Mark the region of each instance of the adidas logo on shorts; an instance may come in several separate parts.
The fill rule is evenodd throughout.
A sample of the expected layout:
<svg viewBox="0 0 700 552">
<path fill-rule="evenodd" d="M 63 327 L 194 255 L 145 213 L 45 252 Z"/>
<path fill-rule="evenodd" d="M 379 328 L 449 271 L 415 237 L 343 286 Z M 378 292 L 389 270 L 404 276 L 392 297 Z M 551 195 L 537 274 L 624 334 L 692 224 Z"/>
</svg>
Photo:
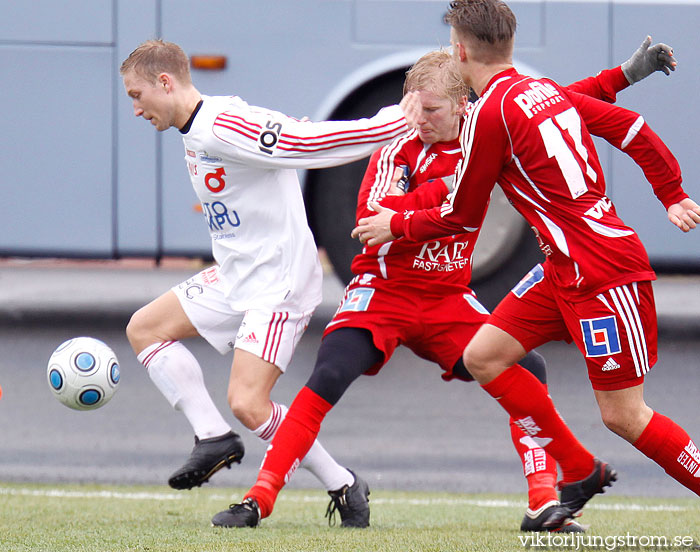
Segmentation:
<svg viewBox="0 0 700 552">
<path fill-rule="evenodd" d="M 252 332 L 241 341 L 244 343 L 258 343 L 258 341 L 254 333 L 255 332 Z"/>
<path fill-rule="evenodd" d="M 621 368 L 620 367 L 619 363 L 618 363 L 611 358 L 608 358 L 608 359 L 604 364 L 602 367 L 602 371 L 609 371 L 617 369 Z"/>
</svg>

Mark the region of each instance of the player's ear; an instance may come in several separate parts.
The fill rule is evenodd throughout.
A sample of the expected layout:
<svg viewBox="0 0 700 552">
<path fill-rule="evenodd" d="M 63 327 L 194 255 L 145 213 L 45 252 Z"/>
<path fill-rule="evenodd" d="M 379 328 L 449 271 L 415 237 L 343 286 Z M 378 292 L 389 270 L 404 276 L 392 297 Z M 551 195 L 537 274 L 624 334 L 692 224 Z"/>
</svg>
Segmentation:
<svg viewBox="0 0 700 552">
<path fill-rule="evenodd" d="M 455 48 L 455 50 L 457 57 L 460 62 L 465 62 L 467 58 L 467 51 L 463 43 L 458 41 L 454 44 L 453 48 Z"/>
<path fill-rule="evenodd" d="M 166 92 L 170 92 L 172 85 L 173 80 L 171 76 L 167 73 L 162 73 L 158 75 L 157 80 L 156 87 L 162 87 Z"/>
<path fill-rule="evenodd" d="M 465 110 L 467 105 L 469 102 L 469 97 L 470 96 L 466 95 L 460 98 L 460 101 L 458 105 L 457 113 L 460 115 L 464 115 Z"/>
</svg>

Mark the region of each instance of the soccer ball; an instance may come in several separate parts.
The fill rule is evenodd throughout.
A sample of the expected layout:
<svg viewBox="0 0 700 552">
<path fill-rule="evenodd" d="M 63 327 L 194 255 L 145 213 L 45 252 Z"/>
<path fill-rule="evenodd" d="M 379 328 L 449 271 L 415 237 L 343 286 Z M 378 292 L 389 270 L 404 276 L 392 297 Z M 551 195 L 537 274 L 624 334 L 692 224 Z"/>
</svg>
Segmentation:
<svg viewBox="0 0 700 552">
<path fill-rule="evenodd" d="M 120 374 L 118 360 L 111 348 L 102 341 L 89 337 L 77 337 L 66 341 L 57 347 L 48 361 L 47 376 L 50 389 L 59 401 L 68 407 L 77 410 L 91 410 L 101 407 L 109 401 L 116 391 L 120 380 Z"/>
</svg>

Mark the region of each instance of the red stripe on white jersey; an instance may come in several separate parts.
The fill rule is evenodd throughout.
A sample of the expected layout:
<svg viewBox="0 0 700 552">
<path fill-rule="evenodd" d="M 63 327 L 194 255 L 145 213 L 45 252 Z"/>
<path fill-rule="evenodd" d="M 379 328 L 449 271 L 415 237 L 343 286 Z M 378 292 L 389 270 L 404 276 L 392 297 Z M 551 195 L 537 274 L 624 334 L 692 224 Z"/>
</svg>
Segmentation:
<svg viewBox="0 0 700 552">
<path fill-rule="evenodd" d="M 251 121 L 249 121 L 238 115 L 235 115 L 228 112 L 223 112 L 218 115 L 215 121 L 215 124 L 220 123 L 228 123 L 237 125 L 248 130 L 252 132 L 257 132 L 262 129 L 261 125 Z"/>
<path fill-rule="evenodd" d="M 398 119 L 378 126 L 355 130 L 343 130 L 315 136 L 306 137 L 287 134 L 281 134 L 278 143 L 277 148 L 284 151 L 299 152 L 306 152 L 323 151 L 341 146 L 382 142 L 404 130 L 405 126 L 405 119 Z M 243 136 L 248 139 L 257 141 L 259 133 L 262 129 L 261 125 L 247 120 L 239 116 L 224 112 L 219 115 L 215 121 L 214 126 L 225 128 Z"/>
<path fill-rule="evenodd" d="M 398 130 L 405 128 L 406 124 L 404 119 L 402 118 L 376 126 L 367 128 L 340 130 L 333 132 L 308 137 L 293 135 L 286 133 L 280 134 L 280 143 L 291 144 L 296 143 L 301 146 L 305 145 L 310 146 L 328 143 L 334 140 L 356 140 L 363 142 L 362 138 L 369 136 L 377 136 L 389 133 L 393 134 Z"/>
<path fill-rule="evenodd" d="M 306 152 L 323 151 L 344 146 L 378 143 L 384 142 L 402 132 L 402 127 L 396 127 L 380 133 L 371 134 L 363 133 L 336 139 L 319 142 L 312 142 L 306 143 L 289 141 L 281 138 L 278 143 L 277 148 L 284 151 L 301 152 Z"/>
</svg>

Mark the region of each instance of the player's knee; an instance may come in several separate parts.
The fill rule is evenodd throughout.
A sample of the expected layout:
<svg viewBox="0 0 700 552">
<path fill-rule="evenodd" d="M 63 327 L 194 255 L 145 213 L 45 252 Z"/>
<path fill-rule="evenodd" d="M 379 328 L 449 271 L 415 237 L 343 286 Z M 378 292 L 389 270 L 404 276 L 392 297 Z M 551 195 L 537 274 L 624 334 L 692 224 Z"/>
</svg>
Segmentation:
<svg viewBox="0 0 700 552">
<path fill-rule="evenodd" d="M 644 426 L 642 419 L 638 412 L 621 409 L 611 408 L 601 408 L 601 418 L 605 426 L 611 431 L 629 442 L 633 442 L 639 435 Z"/>
<path fill-rule="evenodd" d="M 382 354 L 373 344 L 371 333 L 367 330 L 356 328 L 340 328 L 326 336 L 321 343 L 313 372 L 306 384 L 306 386 L 332 405 L 336 404 L 348 387 L 362 374 L 382 361 Z"/>
<path fill-rule="evenodd" d="M 319 354 L 313 372 L 306 384 L 307 387 L 331 404 L 336 404 L 336 403 L 355 378 L 350 375 L 351 371 L 346 370 L 343 363 L 323 355 Z"/>
<path fill-rule="evenodd" d="M 469 345 L 464 350 L 462 359 L 465 366 L 471 375 L 478 380 L 488 372 L 488 358 L 476 348 Z"/>
<path fill-rule="evenodd" d="M 236 391 L 229 389 L 228 396 L 228 402 L 231 410 L 235 417 L 247 428 L 253 430 L 264 424 L 270 414 L 265 410 L 269 410 L 269 399 L 263 400 L 253 394 L 242 391 Z"/>
<path fill-rule="evenodd" d="M 605 426 L 611 431 L 621 436 L 624 432 L 625 424 L 625 417 L 623 413 L 617 412 L 611 409 L 603 409 L 601 412 L 601 418 Z"/>
<path fill-rule="evenodd" d="M 542 355 L 533 350 L 528 353 L 520 362 L 519 364 L 534 375 L 541 383 L 546 384 L 546 363 Z"/>
<path fill-rule="evenodd" d="M 126 336 L 132 348 L 136 354 L 140 353 L 144 348 L 151 344 L 148 340 L 149 334 L 146 322 L 146 317 L 143 312 L 143 309 L 138 309 L 131 317 L 125 329 Z"/>
</svg>

